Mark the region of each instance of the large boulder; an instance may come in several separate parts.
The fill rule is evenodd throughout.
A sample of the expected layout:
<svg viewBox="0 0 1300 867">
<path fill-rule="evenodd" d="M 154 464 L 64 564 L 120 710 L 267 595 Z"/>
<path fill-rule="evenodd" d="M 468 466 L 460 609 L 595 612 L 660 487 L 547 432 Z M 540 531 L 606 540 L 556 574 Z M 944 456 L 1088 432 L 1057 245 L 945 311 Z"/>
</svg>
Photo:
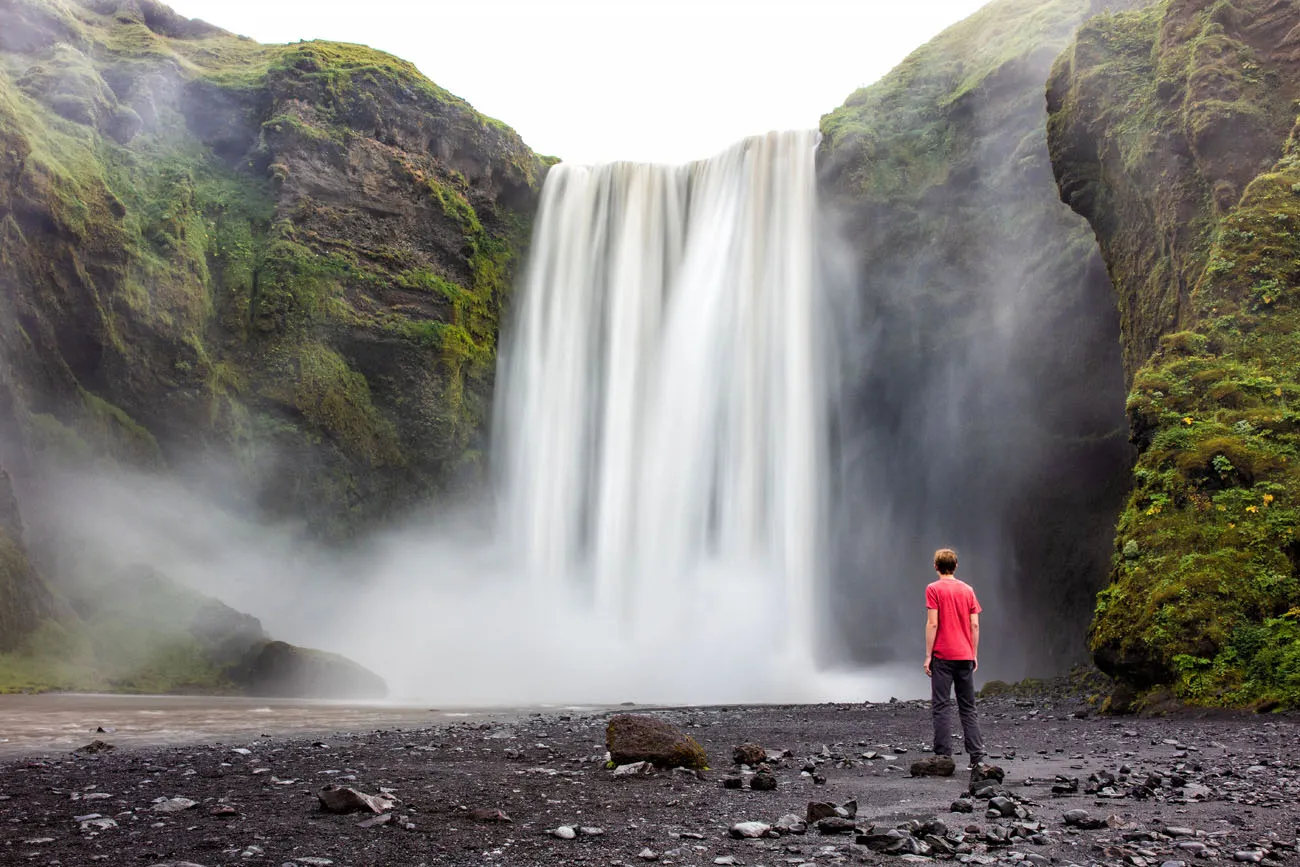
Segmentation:
<svg viewBox="0 0 1300 867">
<path fill-rule="evenodd" d="M 661 768 L 685 767 L 702 770 L 708 767 L 707 754 L 696 741 L 665 721 L 652 717 L 640 715 L 621 714 L 612 717 L 607 726 L 606 743 L 612 761 L 619 765 L 642 761 L 648 761 Z"/>
</svg>

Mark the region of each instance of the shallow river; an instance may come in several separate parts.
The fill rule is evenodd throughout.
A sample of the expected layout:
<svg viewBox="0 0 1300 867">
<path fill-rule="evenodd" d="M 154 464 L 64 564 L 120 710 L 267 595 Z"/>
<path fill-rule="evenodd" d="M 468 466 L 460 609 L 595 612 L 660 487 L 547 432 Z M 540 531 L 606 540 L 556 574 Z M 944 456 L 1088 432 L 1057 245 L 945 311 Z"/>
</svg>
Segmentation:
<svg viewBox="0 0 1300 867">
<path fill-rule="evenodd" d="M 118 745 L 149 745 L 209 741 L 240 742 L 266 735 L 325 735 L 338 731 L 426 727 L 459 719 L 490 719 L 516 716 L 521 710 L 448 710 L 419 706 L 199 696 L 53 695 L 0 695 L 0 757 L 67 752 L 99 739 Z"/>
</svg>

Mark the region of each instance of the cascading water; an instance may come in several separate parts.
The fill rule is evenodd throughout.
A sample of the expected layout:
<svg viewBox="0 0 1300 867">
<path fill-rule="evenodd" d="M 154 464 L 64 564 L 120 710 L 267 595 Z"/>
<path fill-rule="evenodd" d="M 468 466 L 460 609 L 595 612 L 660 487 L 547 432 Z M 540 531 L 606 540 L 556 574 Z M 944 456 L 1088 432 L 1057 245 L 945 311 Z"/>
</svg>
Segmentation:
<svg viewBox="0 0 1300 867">
<path fill-rule="evenodd" d="M 814 262 L 816 211 L 814 161 L 817 133 L 783 132 L 748 139 L 713 159 L 679 167 L 620 163 L 594 167 L 558 165 L 547 178 L 514 330 L 505 350 L 497 422 L 504 527 L 530 578 L 544 590 L 591 608 L 591 617 L 625 624 L 624 637 L 635 643 L 692 642 L 726 615 L 771 618 L 786 660 L 811 664 L 820 565 L 827 400 L 821 361 L 825 347 Z"/>
</svg>

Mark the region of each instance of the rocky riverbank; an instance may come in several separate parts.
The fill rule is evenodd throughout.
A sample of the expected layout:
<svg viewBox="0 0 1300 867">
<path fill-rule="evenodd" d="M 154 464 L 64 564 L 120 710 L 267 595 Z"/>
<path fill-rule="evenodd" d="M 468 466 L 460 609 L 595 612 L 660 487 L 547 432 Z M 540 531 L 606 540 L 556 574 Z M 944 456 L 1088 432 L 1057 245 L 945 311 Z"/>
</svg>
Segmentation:
<svg viewBox="0 0 1300 867">
<path fill-rule="evenodd" d="M 1005 774 L 970 790 L 962 761 L 953 777 L 911 777 L 912 762 L 925 756 L 929 707 L 923 702 L 846 705 L 693 708 L 645 711 L 693 737 L 709 754 L 711 770 L 617 774 L 607 766 L 606 728 L 612 713 L 549 712 L 408 729 L 342 733 L 316 741 L 262 737 L 157 749 L 122 748 L 28 757 L 0 765 L 0 860 L 7 864 L 391 865 L 550 864 L 806 865 L 954 859 L 960 863 L 1156 864 L 1233 862 L 1298 863 L 1300 764 L 1295 752 L 1300 719 L 1292 715 L 1236 715 L 1108 718 L 1093 716 L 1080 700 L 1002 697 L 981 703 L 993 761 Z M 327 785 L 375 797 L 358 812 L 329 813 Z M 733 754 L 742 743 L 762 745 L 768 768 L 734 765 Z"/>
</svg>

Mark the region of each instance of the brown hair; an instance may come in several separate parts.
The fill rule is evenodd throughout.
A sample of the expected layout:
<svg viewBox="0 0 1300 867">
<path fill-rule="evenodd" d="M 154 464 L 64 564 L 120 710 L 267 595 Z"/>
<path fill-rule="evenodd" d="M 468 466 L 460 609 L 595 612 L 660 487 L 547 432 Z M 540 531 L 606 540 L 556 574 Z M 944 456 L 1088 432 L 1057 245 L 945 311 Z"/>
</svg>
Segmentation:
<svg viewBox="0 0 1300 867">
<path fill-rule="evenodd" d="M 958 561 L 956 552 L 946 547 L 935 552 L 934 559 L 934 565 L 936 570 L 943 575 L 952 575 L 955 571 Z"/>
</svg>

